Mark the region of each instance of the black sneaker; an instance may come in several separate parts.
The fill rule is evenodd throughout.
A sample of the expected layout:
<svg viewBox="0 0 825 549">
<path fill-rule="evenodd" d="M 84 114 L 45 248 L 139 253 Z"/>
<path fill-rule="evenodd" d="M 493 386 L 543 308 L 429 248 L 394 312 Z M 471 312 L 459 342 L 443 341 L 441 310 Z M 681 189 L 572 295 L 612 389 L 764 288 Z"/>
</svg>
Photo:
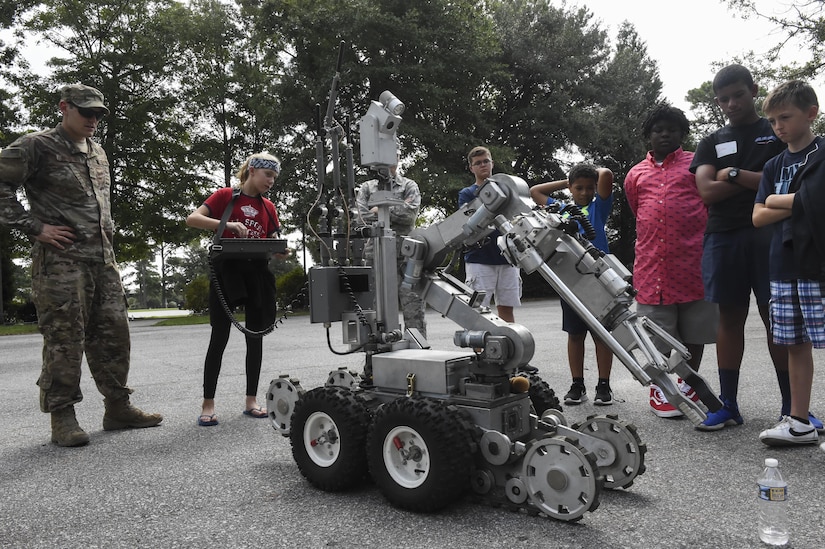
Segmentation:
<svg viewBox="0 0 825 549">
<path fill-rule="evenodd" d="M 570 389 L 564 398 L 565 404 L 580 404 L 587 400 L 586 389 L 584 385 L 579 383 L 573 383 Z"/>
<path fill-rule="evenodd" d="M 613 402 L 613 395 L 609 385 L 607 384 L 600 384 L 596 386 L 596 391 L 594 400 L 594 404 L 602 406 L 611 405 Z"/>
</svg>

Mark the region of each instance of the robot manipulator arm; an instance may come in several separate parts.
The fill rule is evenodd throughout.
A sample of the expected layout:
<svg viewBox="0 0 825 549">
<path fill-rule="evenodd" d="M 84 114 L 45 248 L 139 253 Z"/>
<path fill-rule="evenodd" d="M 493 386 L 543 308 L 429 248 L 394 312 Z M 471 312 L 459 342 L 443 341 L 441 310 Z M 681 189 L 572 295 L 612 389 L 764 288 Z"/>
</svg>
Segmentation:
<svg viewBox="0 0 825 549">
<path fill-rule="evenodd" d="M 522 179 L 502 174 L 496 174 L 485 182 L 478 190 L 476 198 L 472 201 L 462 205 L 458 210 L 443 220 L 426 228 L 417 228 L 406 237 L 402 245 L 401 252 L 407 259 L 410 278 L 406 283 L 411 284 L 418 279 L 423 271 L 435 271 L 449 252 L 463 246 L 473 246 L 496 230 L 496 221 L 511 219 L 532 209 L 526 198 L 529 194 L 528 186 Z M 414 262 L 415 266 L 410 266 L 409 262 Z"/>
<path fill-rule="evenodd" d="M 519 178 L 497 174 L 481 187 L 475 199 L 444 220 L 429 227 L 415 230 L 403 241 L 402 254 L 408 259 L 403 283 L 417 290 L 434 309 L 448 316 L 467 329 L 490 329 L 492 334 L 509 336 L 522 359 L 531 353 L 533 339 L 528 332 L 507 334 L 494 322 L 484 322 L 478 309 L 467 310 L 466 297 L 462 297 L 462 313 L 454 318 L 446 313 L 450 309 L 446 302 L 433 306 L 436 297 L 429 296 L 428 286 L 437 285 L 438 275 L 434 274 L 447 252 L 463 244 L 473 244 L 497 228 L 502 234 L 497 243 L 510 263 L 529 273 L 536 271 L 567 301 L 643 385 L 653 382 L 695 423 L 704 420 L 705 412 L 700 405 L 684 397 L 669 374 L 676 373 L 690 382 L 708 410 L 715 411 L 721 404 L 704 380 L 686 362 L 686 350 L 654 323 L 636 316 L 632 306 L 636 291 L 630 283 L 631 274 L 613 255 L 594 252 L 593 246 L 582 240 L 577 223 L 575 230 L 561 215 L 549 209 L 536 209 L 523 197 L 530 196 L 525 182 Z M 660 352 L 652 341 L 657 337 L 661 346 L 670 348 L 666 353 Z"/>
<path fill-rule="evenodd" d="M 630 283 L 631 274 L 614 255 L 590 252 L 594 246 L 582 241 L 578 233 L 571 235 L 560 228 L 557 215 L 537 209 L 509 224 L 499 223 L 499 230 L 509 228 L 506 239 L 499 239 L 499 245 L 511 263 L 518 265 L 527 272 L 538 270 L 542 276 L 604 342 L 641 384 L 657 383 L 672 403 L 697 425 L 706 418 L 705 412 L 698 404 L 684 397 L 669 374 L 675 373 L 690 383 L 708 410 L 716 411 L 722 404 L 702 377 L 690 367 L 687 361 L 690 356 L 685 347 L 662 328 L 649 319 L 638 317 L 632 307 L 636 291 Z"/>
</svg>

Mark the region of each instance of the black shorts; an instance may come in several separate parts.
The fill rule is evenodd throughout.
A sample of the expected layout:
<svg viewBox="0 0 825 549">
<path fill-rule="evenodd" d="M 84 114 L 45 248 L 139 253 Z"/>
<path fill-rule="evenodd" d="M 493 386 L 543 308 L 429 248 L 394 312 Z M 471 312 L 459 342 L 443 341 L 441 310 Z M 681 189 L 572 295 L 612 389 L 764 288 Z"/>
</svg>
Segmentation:
<svg viewBox="0 0 825 549">
<path fill-rule="evenodd" d="M 562 327 L 563 331 L 569 334 L 574 335 L 586 334 L 590 329 L 588 325 L 568 303 L 562 299 L 560 300 L 563 315 L 562 322 Z"/>
<path fill-rule="evenodd" d="M 748 307 L 752 290 L 759 305 L 768 304 L 770 299 L 769 249 L 773 226 L 759 228 L 746 228 L 716 233 L 705 234 L 702 261 L 702 273 L 706 300 L 723 305 L 730 305 Z"/>
</svg>

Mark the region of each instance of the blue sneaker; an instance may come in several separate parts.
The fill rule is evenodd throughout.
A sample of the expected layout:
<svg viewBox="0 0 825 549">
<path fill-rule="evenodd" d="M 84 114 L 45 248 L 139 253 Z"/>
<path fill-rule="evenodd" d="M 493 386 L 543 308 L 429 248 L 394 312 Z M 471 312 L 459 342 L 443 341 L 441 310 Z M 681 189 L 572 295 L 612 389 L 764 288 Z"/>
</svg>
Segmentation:
<svg viewBox="0 0 825 549">
<path fill-rule="evenodd" d="M 809 411 L 808 418 L 811 423 L 818 433 L 823 433 L 825 429 L 822 422 L 817 418 Z"/>
<path fill-rule="evenodd" d="M 706 420 L 696 426 L 696 429 L 704 431 L 714 431 L 719 430 L 727 426 L 743 425 L 744 421 L 739 412 L 737 404 L 727 401 L 723 401 L 723 407 L 717 411 L 708 413 Z"/>
</svg>

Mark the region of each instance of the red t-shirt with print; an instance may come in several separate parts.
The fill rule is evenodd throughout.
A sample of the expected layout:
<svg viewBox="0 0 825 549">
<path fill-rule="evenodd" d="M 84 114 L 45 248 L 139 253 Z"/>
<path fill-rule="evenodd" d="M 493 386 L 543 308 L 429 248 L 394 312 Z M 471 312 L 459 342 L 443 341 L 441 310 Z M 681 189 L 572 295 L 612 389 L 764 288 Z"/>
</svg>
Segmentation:
<svg viewBox="0 0 825 549">
<path fill-rule="evenodd" d="M 253 197 L 240 193 L 234 201 L 232 212 L 227 222 L 241 222 L 248 228 L 247 238 L 270 238 L 275 233 L 280 231 L 280 225 L 276 208 L 271 201 L 261 196 Z M 204 205 L 209 209 L 211 217 L 219 219 L 223 216 L 225 210 L 232 198 L 233 189 L 226 187 L 218 190 L 205 200 Z M 224 230 L 222 238 L 237 238 L 235 234 L 228 230 Z"/>
</svg>

